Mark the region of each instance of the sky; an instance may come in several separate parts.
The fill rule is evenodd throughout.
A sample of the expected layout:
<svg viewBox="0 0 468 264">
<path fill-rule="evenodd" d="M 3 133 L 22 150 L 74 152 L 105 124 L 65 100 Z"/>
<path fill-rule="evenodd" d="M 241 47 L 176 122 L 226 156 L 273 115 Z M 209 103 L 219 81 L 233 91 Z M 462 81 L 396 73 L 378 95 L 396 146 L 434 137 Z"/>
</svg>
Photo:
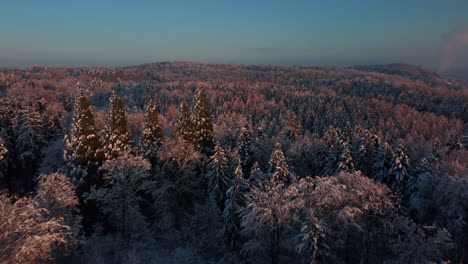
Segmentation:
<svg viewBox="0 0 468 264">
<path fill-rule="evenodd" d="M 82 0 L 76 1 L 54 0 L 0 0 L 0 67 L 24 67 L 33 65 L 50 66 L 120 66 L 162 61 L 197 61 L 252 64 L 305 65 L 332 65 L 379 64 L 397 62 L 417 64 L 434 69 L 439 68 L 441 50 L 453 31 L 468 24 L 468 0 L 306 0 L 249 0 L 172 1 L 144 0 L 121 1 L 117 0 Z M 452 67 L 456 67 L 458 55 L 452 53 Z M 467 52 L 463 45 L 458 45 L 457 52 Z"/>
</svg>

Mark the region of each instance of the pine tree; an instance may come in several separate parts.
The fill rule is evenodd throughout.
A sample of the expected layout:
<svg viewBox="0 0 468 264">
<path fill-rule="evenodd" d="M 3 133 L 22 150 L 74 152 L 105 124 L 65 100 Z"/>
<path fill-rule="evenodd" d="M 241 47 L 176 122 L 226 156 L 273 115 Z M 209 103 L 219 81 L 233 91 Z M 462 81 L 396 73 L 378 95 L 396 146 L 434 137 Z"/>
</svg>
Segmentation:
<svg viewBox="0 0 468 264">
<path fill-rule="evenodd" d="M 192 118 L 195 128 L 195 140 L 197 149 L 203 154 L 207 155 L 211 155 L 213 153 L 214 143 L 214 132 L 212 120 L 211 107 L 207 95 L 205 88 L 201 86 L 197 89 L 197 93 L 195 99 L 195 105 L 194 112 Z"/>
<path fill-rule="evenodd" d="M 350 122 L 347 122 L 347 123 L 344 129 L 343 135 L 345 140 L 349 142 L 352 140 L 354 136 L 354 132 L 351 126 Z"/>
<path fill-rule="evenodd" d="M 376 162 L 374 165 L 375 172 L 374 176 L 374 180 L 378 182 L 382 182 L 386 183 L 388 182 L 390 167 L 391 169 L 391 163 L 393 156 L 393 151 L 391 145 L 390 138 L 387 136 L 386 140 L 382 143 L 378 151 L 377 155 Z"/>
<path fill-rule="evenodd" d="M 226 193 L 226 200 L 224 210 L 222 215 L 223 229 L 224 239 L 223 239 L 225 246 L 236 252 L 240 251 L 242 239 L 241 232 L 241 219 L 240 210 L 245 207 L 245 203 L 246 203 L 244 195 L 247 189 L 247 184 L 242 173 L 242 170 L 240 166 L 237 166 L 234 179 L 232 180 L 229 188 Z"/>
<path fill-rule="evenodd" d="M 174 134 L 175 138 L 182 140 L 191 144 L 194 145 L 195 135 L 195 129 L 194 125 L 192 121 L 189 106 L 188 104 L 185 100 L 181 105 L 179 110 L 178 119 L 177 124 L 176 122 Z"/>
<path fill-rule="evenodd" d="M 345 141 L 343 145 L 341 148 L 341 153 L 338 159 L 337 168 L 335 172 L 335 174 L 337 174 L 341 172 L 352 173 L 355 171 L 354 164 L 351 155 L 350 151 L 349 146 Z"/>
<path fill-rule="evenodd" d="M 19 170 L 16 176 L 17 178 L 13 184 L 13 190 L 19 192 L 28 192 L 32 190 L 33 186 L 33 177 L 36 171 L 38 163 L 38 159 L 40 158 L 40 147 L 41 137 L 33 130 L 25 113 L 20 112 L 17 118 L 15 129 L 16 139 L 16 151 Z"/>
<path fill-rule="evenodd" d="M 8 154 L 8 149 L 7 149 L 4 141 L 2 137 L 0 137 L 0 163 L 3 165 L 1 166 L 3 169 L 4 160 L 6 156 L 7 152 Z"/>
<path fill-rule="evenodd" d="M 238 150 L 238 152 L 240 163 L 244 177 L 248 178 L 250 173 L 251 165 L 252 167 L 253 158 L 252 141 L 250 131 L 248 126 L 247 125 L 242 128 L 240 138 L 240 144 Z"/>
<path fill-rule="evenodd" d="M 357 163 L 357 168 L 362 171 L 365 175 L 369 177 L 373 177 L 375 173 L 374 165 L 377 160 L 377 154 L 381 143 L 380 139 L 376 133 L 372 132 L 366 131 L 363 135 L 360 140 L 358 152 Z"/>
<path fill-rule="evenodd" d="M 272 154 L 270 161 L 270 171 L 271 173 L 270 180 L 275 183 L 281 183 L 287 185 L 291 184 L 292 182 L 292 174 L 286 161 L 286 159 L 279 143 L 278 142 L 275 146 L 275 150 Z"/>
<path fill-rule="evenodd" d="M 260 183 L 267 178 L 264 172 L 262 171 L 258 162 L 255 162 L 250 172 L 250 176 L 249 181 L 250 185 L 255 185 Z"/>
<path fill-rule="evenodd" d="M 462 141 L 462 137 L 460 132 L 455 132 L 451 134 L 446 143 L 446 152 L 449 156 L 453 151 L 457 151 L 462 149 L 463 147 Z"/>
<path fill-rule="evenodd" d="M 106 130 L 107 130 L 106 141 L 106 158 L 111 159 L 116 157 L 123 151 L 132 151 L 132 137 L 130 132 L 127 126 L 127 119 L 125 110 L 120 98 L 115 90 L 112 94 L 110 98 L 110 110 L 108 122 Z"/>
<path fill-rule="evenodd" d="M 211 195 L 215 198 L 219 208 L 222 210 L 224 209 L 224 205 L 226 194 L 228 188 L 230 183 L 230 179 L 228 170 L 226 153 L 218 142 L 215 146 L 215 153 L 211 158 L 208 167 L 208 174 L 207 174 L 209 185 L 209 191 Z"/>
<path fill-rule="evenodd" d="M 330 125 L 324 136 L 325 145 L 328 153 L 326 155 L 325 161 L 325 165 L 323 170 L 322 175 L 326 176 L 330 176 L 335 174 L 338 169 L 338 164 L 340 161 L 340 157 L 343 152 L 343 146 L 345 143 L 340 136 L 340 131 Z"/>
<path fill-rule="evenodd" d="M 139 146 L 139 151 L 143 157 L 147 158 L 154 165 L 156 161 L 157 157 L 157 153 L 161 146 L 164 139 L 162 125 L 158 117 L 158 109 L 156 104 L 154 100 L 151 100 L 147 107 L 147 111 L 144 122 L 144 126 L 142 135 L 140 139 Z"/>
<path fill-rule="evenodd" d="M 297 117 L 293 111 L 288 111 L 287 116 L 285 127 L 282 132 L 282 134 L 286 137 L 291 140 L 294 140 L 296 137 L 301 135 L 302 126 L 300 121 Z"/>
<path fill-rule="evenodd" d="M 70 135 L 66 137 L 66 147 L 64 157 L 70 167 L 77 166 L 96 167 L 103 161 L 104 157 L 103 140 L 98 132 L 88 100 L 80 89 L 75 105 L 73 116 L 73 121 Z"/>
<path fill-rule="evenodd" d="M 394 154 L 390 168 L 388 185 L 390 186 L 393 191 L 397 192 L 401 192 L 405 187 L 409 177 L 409 160 L 406 154 L 407 151 L 402 140 L 400 142 Z"/>
</svg>

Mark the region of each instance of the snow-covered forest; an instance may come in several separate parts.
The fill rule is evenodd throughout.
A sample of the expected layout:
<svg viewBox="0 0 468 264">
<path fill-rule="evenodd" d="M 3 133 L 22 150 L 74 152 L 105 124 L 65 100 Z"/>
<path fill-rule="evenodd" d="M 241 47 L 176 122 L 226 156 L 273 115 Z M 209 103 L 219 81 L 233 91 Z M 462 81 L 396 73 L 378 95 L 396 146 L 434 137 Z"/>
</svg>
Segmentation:
<svg viewBox="0 0 468 264">
<path fill-rule="evenodd" d="M 114 68 L 54 68 L 0 69 L 0 263 L 358 263 L 468 263 L 468 83 L 449 79 L 416 66 L 399 64 L 349 67 L 293 67 L 173 62 Z"/>
</svg>

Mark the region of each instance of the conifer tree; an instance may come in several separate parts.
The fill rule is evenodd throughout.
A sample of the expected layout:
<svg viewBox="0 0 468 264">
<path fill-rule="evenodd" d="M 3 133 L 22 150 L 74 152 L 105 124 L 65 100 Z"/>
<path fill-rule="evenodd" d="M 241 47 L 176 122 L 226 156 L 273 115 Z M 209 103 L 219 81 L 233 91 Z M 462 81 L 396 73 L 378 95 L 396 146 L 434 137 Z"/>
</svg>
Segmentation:
<svg viewBox="0 0 468 264">
<path fill-rule="evenodd" d="M 194 112 L 192 117 L 193 123 L 195 127 L 195 141 L 197 149 L 203 154 L 207 155 L 211 155 L 213 153 L 214 143 L 214 133 L 210 103 L 208 99 L 205 87 L 201 86 L 197 89 L 197 93 L 195 99 L 195 105 Z"/>
<path fill-rule="evenodd" d="M 378 151 L 377 155 L 376 162 L 374 165 L 375 172 L 374 176 L 374 180 L 378 182 L 384 182 L 384 183 L 388 182 L 389 173 L 393 156 L 393 151 L 391 145 L 390 138 L 387 136 L 386 140 L 382 143 Z"/>
<path fill-rule="evenodd" d="M 112 94 L 110 98 L 110 109 L 108 122 L 106 130 L 107 130 L 106 141 L 106 158 L 111 159 L 116 157 L 123 151 L 132 151 L 132 137 L 130 132 L 127 126 L 127 119 L 125 110 L 120 98 L 115 90 Z"/>
<path fill-rule="evenodd" d="M 192 121 L 189 107 L 188 103 L 185 101 L 181 104 L 178 115 L 178 120 L 175 126 L 175 129 L 174 134 L 175 138 L 182 140 L 191 144 L 194 145 L 195 135 L 195 129 L 194 125 Z"/>
<path fill-rule="evenodd" d="M 462 149 L 463 148 L 462 141 L 461 142 L 462 137 L 460 132 L 455 132 L 451 134 L 446 143 L 446 152 L 449 156 L 453 151 L 457 151 Z"/>
<path fill-rule="evenodd" d="M 294 140 L 296 137 L 301 135 L 302 126 L 300 121 L 297 117 L 293 111 L 288 111 L 287 116 L 285 127 L 282 132 L 282 134 L 291 140 Z"/>
<path fill-rule="evenodd" d="M 327 149 L 327 154 L 325 158 L 325 165 L 322 174 L 326 176 L 330 176 L 335 174 L 338 169 L 338 164 L 340 161 L 340 157 L 343 152 L 343 145 L 346 143 L 341 139 L 339 130 L 331 126 L 326 132 L 324 136 L 325 145 Z"/>
<path fill-rule="evenodd" d="M 351 126 L 350 122 L 347 122 L 347 123 L 344 129 L 343 135 L 346 141 L 350 142 L 353 138 L 354 136 L 354 132 Z"/>
<path fill-rule="evenodd" d="M 240 138 L 240 144 L 238 150 L 238 152 L 240 163 L 244 177 L 248 178 L 250 173 L 250 171 L 252 164 L 253 154 L 252 145 L 252 141 L 250 131 L 248 126 L 247 125 L 242 128 Z"/>
<path fill-rule="evenodd" d="M 250 185 L 254 185 L 262 182 L 266 177 L 265 173 L 262 171 L 258 162 L 255 162 L 250 172 L 250 176 L 249 181 Z"/>
<path fill-rule="evenodd" d="M 286 163 L 286 159 L 279 143 L 275 144 L 275 149 L 271 157 L 270 162 L 270 169 L 271 175 L 270 180 L 275 183 L 281 183 L 287 185 L 291 183 L 292 181 L 292 174 L 290 171 L 288 164 Z"/>
<path fill-rule="evenodd" d="M 362 171 L 365 175 L 369 177 L 373 177 L 375 173 L 374 165 L 377 160 L 377 155 L 380 145 L 380 139 L 376 133 L 372 132 L 366 131 L 363 135 L 360 140 L 358 152 L 357 163 L 357 168 Z"/>
<path fill-rule="evenodd" d="M 147 107 L 147 111 L 144 122 L 143 126 L 144 126 L 142 135 L 140 139 L 139 146 L 139 152 L 153 164 L 153 166 L 156 161 L 157 157 L 157 153 L 161 146 L 164 139 L 162 124 L 159 120 L 158 113 L 158 109 L 156 104 L 154 100 L 151 100 Z"/>
<path fill-rule="evenodd" d="M 211 195 L 215 198 L 219 208 L 222 210 L 224 209 L 224 205 L 226 194 L 228 188 L 230 183 L 230 179 L 228 169 L 227 159 L 226 154 L 222 147 L 221 147 L 218 142 L 215 146 L 215 153 L 211 158 L 208 167 L 208 174 L 207 174 L 209 185 L 209 191 Z"/>
<path fill-rule="evenodd" d="M 104 157 L 103 141 L 97 129 L 95 122 L 88 100 L 81 90 L 80 90 L 75 104 L 72 127 L 69 136 L 66 136 L 66 140 L 65 159 L 70 166 L 91 166 L 96 167 L 103 161 Z"/>
<path fill-rule="evenodd" d="M 40 150 L 39 145 L 41 141 L 40 137 L 32 128 L 26 114 L 22 112 L 20 112 L 17 118 L 15 129 L 16 139 L 16 151 L 19 170 L 16 176 L 17 178 L 13 184 L 14 191 L 21 192 L 28 192 L 32 190 L 33 184 L 33 177 L 38 164 L 38 160 L 40 156 Z"/>
<path fill-rule="evenodd" d="M 247 189 L 247 184 L 245 181 L 240 164 L 235 171 L 235 176 L 231 183 L 229 188 L 226 193 L 226 200 L 224 210 L 222 215 L 223 229 L 224 238 L 223 240 L 226 247 L 236 252 L 240 251 L 242 238 L 241 233 L 241 219 L 240 210 L 245 207 L 245 203 L 246 203 L 244 195 Z"/>
<path fill-rule="evenodd" d="M 406 154 L 407 151 L 402 140 L 400 142 L 393 156 L 392 162 L 390 167 L 389 176 L 389 180 L 388 184 L 393 191 L 397 192 L 401 192 L 405 187 L 409 177 L 409 160 Z"/>
<path fill-rule="evenodd" d="M 8 149 L 6 148 L 5 143 L 2 137 L 0 137 L 0 163 L 3 165 L 0 167 L 3 167 L 4 161 L 5 158 L 7 153 L 8 153 Z"/>
<path fill-rule="evenodd" d="M 349 146 L 346 142 L 344 142 L 341 148 L 341 153 L 338 159 L 337 168 L 335 172 L 335 174 L 337 174 L 341 172 L 352 173 L 356 170 L 355 169 L 354 165 L 350 151 Z"/>
</svg>

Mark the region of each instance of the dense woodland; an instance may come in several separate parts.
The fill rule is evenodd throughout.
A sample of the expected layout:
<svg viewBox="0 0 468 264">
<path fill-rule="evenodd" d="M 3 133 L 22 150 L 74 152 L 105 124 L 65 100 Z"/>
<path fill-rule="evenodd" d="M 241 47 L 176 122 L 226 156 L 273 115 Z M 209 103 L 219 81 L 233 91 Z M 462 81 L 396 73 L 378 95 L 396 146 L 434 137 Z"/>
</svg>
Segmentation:
<svg viewBox="0 0 468 264">
<path fill-rule="evenodd" d="M 468 151 L 466 143 L 468 115 L 468 83 L 449 79 L 416 66 L 399 64 L 349 67 L 287 67 L 173 62 L 114 68 L 54 68 L 0 69 L 0 263 L 355 263 L 468 263 Z"/>
</svg>

